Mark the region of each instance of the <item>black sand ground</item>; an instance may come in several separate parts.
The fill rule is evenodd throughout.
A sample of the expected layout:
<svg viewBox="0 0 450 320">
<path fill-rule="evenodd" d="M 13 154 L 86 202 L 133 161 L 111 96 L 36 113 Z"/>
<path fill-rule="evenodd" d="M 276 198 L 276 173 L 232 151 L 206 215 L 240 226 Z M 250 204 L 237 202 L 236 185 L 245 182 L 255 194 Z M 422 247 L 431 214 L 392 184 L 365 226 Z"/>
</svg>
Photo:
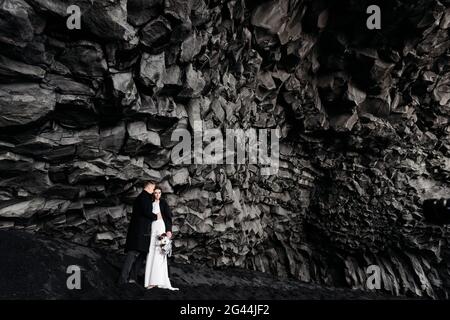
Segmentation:
<svg viewBox="0 0 450 320">
<path fill-rule="evenodd" d="M 372 293 L 344 288 L 332 288 L 315 285 L 293 280 L 280 280 L 264 273 L 234 268 L 218 270 L 198 266 L 170 263 L 170 276 L 173 287 L 179 287 L 181 291 L 173 291 L 156 288 L 148 290 L 137 284 L 130 284 L 120 287 L 116 285 L 123 256 L 106 255 L 93 249 L 56 239 L 49 239 L 44 236 L 18 231 L 0 231 L 0 299 L 149 299 L 153 300 L 164 299 L 214 300 L 221 299 L 278 299 L 285 300 L 296 299 L 399 299 L 379 292 Z M 66 284 L 67 278 L 71 275 L 66 273 L 68 265 L 78 265 L 81 269 L 81 290 L 68 290 Z"/>
</svg>

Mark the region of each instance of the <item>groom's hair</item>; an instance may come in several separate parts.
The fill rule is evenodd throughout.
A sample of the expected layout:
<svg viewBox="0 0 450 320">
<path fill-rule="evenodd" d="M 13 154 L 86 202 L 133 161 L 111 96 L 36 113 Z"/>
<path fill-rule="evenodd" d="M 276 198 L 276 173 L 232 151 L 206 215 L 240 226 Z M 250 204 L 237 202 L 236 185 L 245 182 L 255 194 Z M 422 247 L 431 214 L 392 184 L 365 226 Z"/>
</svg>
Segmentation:
<svg viewBox="0 0 450 320">
<path fill-rule="evenodd" d="M 156 186 L 156 183 L 152 180 L 147 180 L 149 181 L 145 181 L 143 185 L 144 189 L 145 188 L 149 185 L 151 184 Z"/>
</svg>

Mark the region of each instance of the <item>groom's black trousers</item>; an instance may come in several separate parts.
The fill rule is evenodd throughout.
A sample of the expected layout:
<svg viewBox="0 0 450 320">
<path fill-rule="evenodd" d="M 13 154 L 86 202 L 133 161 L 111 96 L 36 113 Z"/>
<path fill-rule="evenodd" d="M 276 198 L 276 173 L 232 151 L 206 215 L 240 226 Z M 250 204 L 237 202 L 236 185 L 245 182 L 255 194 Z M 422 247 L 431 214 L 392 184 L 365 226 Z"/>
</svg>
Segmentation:
<svg viewBox="0 0 450 320">
<path fill-rule="evenodd" d="M 124 264 L 122 268 L 121 274 L 119 282 L 122 283 L 127 283 L 129 279 L 137 281 L 138 272 L 144 261 L 146 257 L 147 253 L 132 250 L 128 252 Z"/>
</svg>

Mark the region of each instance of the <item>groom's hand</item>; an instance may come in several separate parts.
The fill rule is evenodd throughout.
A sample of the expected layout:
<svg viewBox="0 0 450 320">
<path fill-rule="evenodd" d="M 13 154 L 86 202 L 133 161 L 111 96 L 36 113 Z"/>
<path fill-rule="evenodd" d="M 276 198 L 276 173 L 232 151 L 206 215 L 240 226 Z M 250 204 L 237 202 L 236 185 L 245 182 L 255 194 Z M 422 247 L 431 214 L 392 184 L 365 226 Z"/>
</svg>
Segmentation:
<svg viewBox="0 0 450 320">
<path fill-rule="evenodd" d="M 169 231 L 165 233 L 167 234 L 166 235 L 170 238 L 172 237 L 172 233 L 173 232 Z"/>
</svg>

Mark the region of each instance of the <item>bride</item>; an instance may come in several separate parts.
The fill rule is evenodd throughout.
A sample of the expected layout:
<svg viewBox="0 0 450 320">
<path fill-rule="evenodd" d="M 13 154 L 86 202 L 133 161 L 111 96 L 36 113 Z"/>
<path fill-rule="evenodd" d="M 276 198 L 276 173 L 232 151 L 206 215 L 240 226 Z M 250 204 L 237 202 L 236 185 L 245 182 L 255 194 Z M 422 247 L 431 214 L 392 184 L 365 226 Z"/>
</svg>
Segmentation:
<svg viewBox="0 0 450 320">
<path fill-rule="evenodd" d="M 157 237 L 165 232 L 170 239 L 172 236 L 172 213 L 167 203 L 164 199 L 161 199 L 161 189 L 156 186 L 153 193 L 154 197 L 152 213 L 157 217 L 152 223 L 151 228 L 151 237 L 149 251 L 147 257 L 145 271 L 145 288 L 150 289 L 156 286 L 156 287 L 173 290 L 179 290 L 179 288 L 172 287 L 168 274 L 167 256 L 162 253 L 157 243 Z"/>
</svg>

